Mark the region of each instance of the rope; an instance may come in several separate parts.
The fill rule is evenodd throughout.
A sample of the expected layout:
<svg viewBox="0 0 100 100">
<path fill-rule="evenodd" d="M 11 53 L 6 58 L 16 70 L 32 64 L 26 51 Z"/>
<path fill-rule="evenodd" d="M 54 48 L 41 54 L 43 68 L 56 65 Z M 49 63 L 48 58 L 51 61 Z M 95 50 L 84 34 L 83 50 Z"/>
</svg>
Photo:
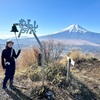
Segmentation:
<svg viewBox="0 0 100 100">
<path fill-rule="evenodd" d="M 20 46 L 18 40 L 16 33 L 15 31 L 15 36 L 17 43 L 19 50 L 20 48 Z"/>
</svg>

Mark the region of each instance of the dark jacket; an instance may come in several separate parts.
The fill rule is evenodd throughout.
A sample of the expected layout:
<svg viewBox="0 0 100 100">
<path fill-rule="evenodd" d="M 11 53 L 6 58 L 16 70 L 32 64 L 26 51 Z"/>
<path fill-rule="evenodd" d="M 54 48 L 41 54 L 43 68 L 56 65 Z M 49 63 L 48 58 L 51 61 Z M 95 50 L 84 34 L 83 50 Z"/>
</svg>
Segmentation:
<svg viewBox="0 0 100 100">
<path fill-rule="evenodd" d="M 6 64 L 5 66 L 5 62 L 10 62 L 10 65 L 8 65 L 9 66 L 15 66 L 15 57 L 16 59 L 19 55 L 21 51 L 20 49 L 16 55 L 16 53 L 14 49 L 8 47 L 2 51 L 1 60 L 2 66 L 4 70 L 6 67 L 8 66 Z M 13 50 L 12 57 L 10 57 L 11 55 L 11 50 Z"/>
</svg>

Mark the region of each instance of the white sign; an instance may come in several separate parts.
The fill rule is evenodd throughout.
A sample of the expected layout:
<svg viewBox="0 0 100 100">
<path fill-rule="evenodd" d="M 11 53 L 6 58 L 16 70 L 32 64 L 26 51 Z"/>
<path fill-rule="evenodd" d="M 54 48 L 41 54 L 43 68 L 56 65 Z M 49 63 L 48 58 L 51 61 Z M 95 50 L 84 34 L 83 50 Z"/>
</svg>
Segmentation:
<svg viewBox="0 0 100 100">
<path fill-rule="evenodd" d="M 71 63 L 74 67 L 75 63 L 71 58 L 67 56 L 67 60 L 71 59 Z"/>
</svg>

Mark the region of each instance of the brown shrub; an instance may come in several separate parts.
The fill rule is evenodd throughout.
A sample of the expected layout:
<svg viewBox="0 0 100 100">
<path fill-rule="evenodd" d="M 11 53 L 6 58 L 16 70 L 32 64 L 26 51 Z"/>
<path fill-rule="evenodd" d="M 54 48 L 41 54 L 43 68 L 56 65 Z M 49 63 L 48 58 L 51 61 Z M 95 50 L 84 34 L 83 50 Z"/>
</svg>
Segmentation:
<svg viewBox="0 0 100 100">
<path fill-rule="evenodd" d="M 1 60 L 1 52 L 0 55 L 0 73 L 4 72 L 4 71 L 2 67 Z"/>
<path fill-rule="evenodd" d="M 25 68 L 31 66 L 32 64 L 37 62 L 38 52 L 39 50 L 36 48 L 30 48 L 22 50 L 21 54 L 18 60 L 18 63 L 17 63 L 19 67 L 22 67 L 20 68 L 24 67 Z"/>
<path fill-rule="evenodd" d="M 81 51 L 75 50 L 76 49 L 72 50 L 72 51 L 68 53 L 68 56 L 74 60 L 75 61 L 79 59 L 89 59 L 94 58 L 94 54 L 92 53 L 85 53 Z"/>
<path fill-rule="evenodd" d="M 68 56 L 74 60 L 76 61 L 78 59 L 85 59 L 85 54 L 80 51 L 76 50 L 72 50 L 72 51 L 68 53 Z"/>
<path fill-rule="evenodd" d="M 1 60 L 1 53 L 0 56 L 0 71 L 2 69 Z"/>
</svg>

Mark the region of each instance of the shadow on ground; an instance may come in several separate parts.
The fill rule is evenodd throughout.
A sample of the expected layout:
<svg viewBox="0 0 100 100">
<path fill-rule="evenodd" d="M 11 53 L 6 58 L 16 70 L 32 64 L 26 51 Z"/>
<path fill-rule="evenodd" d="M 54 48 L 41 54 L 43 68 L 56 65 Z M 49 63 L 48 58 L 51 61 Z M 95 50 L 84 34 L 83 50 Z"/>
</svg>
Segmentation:
<svg viewBox="0 0 100 100">
<path fill-rule="evenodd" d="M 66 82 L 66 80 L 63 80 L 59 85 L 58 83 L 58 87 L 63 88 L 63 89 L 68 91 L 73 100 L 100 100 L 100 96 L 95 93 L 91 90 L 83 83 L 76 78 L 77 77 L 72 76 L 70 82 Z"/>
<path fill-rule="evenodd" d="M 9 96 L 14 100 L 32 100 L 32 99 L 24 94 L 18 89 L 14 86 L 15 87 L 10 88 L 12 89 L 12 91 L 8 90 L 6 91 Z"/>
</svg>

